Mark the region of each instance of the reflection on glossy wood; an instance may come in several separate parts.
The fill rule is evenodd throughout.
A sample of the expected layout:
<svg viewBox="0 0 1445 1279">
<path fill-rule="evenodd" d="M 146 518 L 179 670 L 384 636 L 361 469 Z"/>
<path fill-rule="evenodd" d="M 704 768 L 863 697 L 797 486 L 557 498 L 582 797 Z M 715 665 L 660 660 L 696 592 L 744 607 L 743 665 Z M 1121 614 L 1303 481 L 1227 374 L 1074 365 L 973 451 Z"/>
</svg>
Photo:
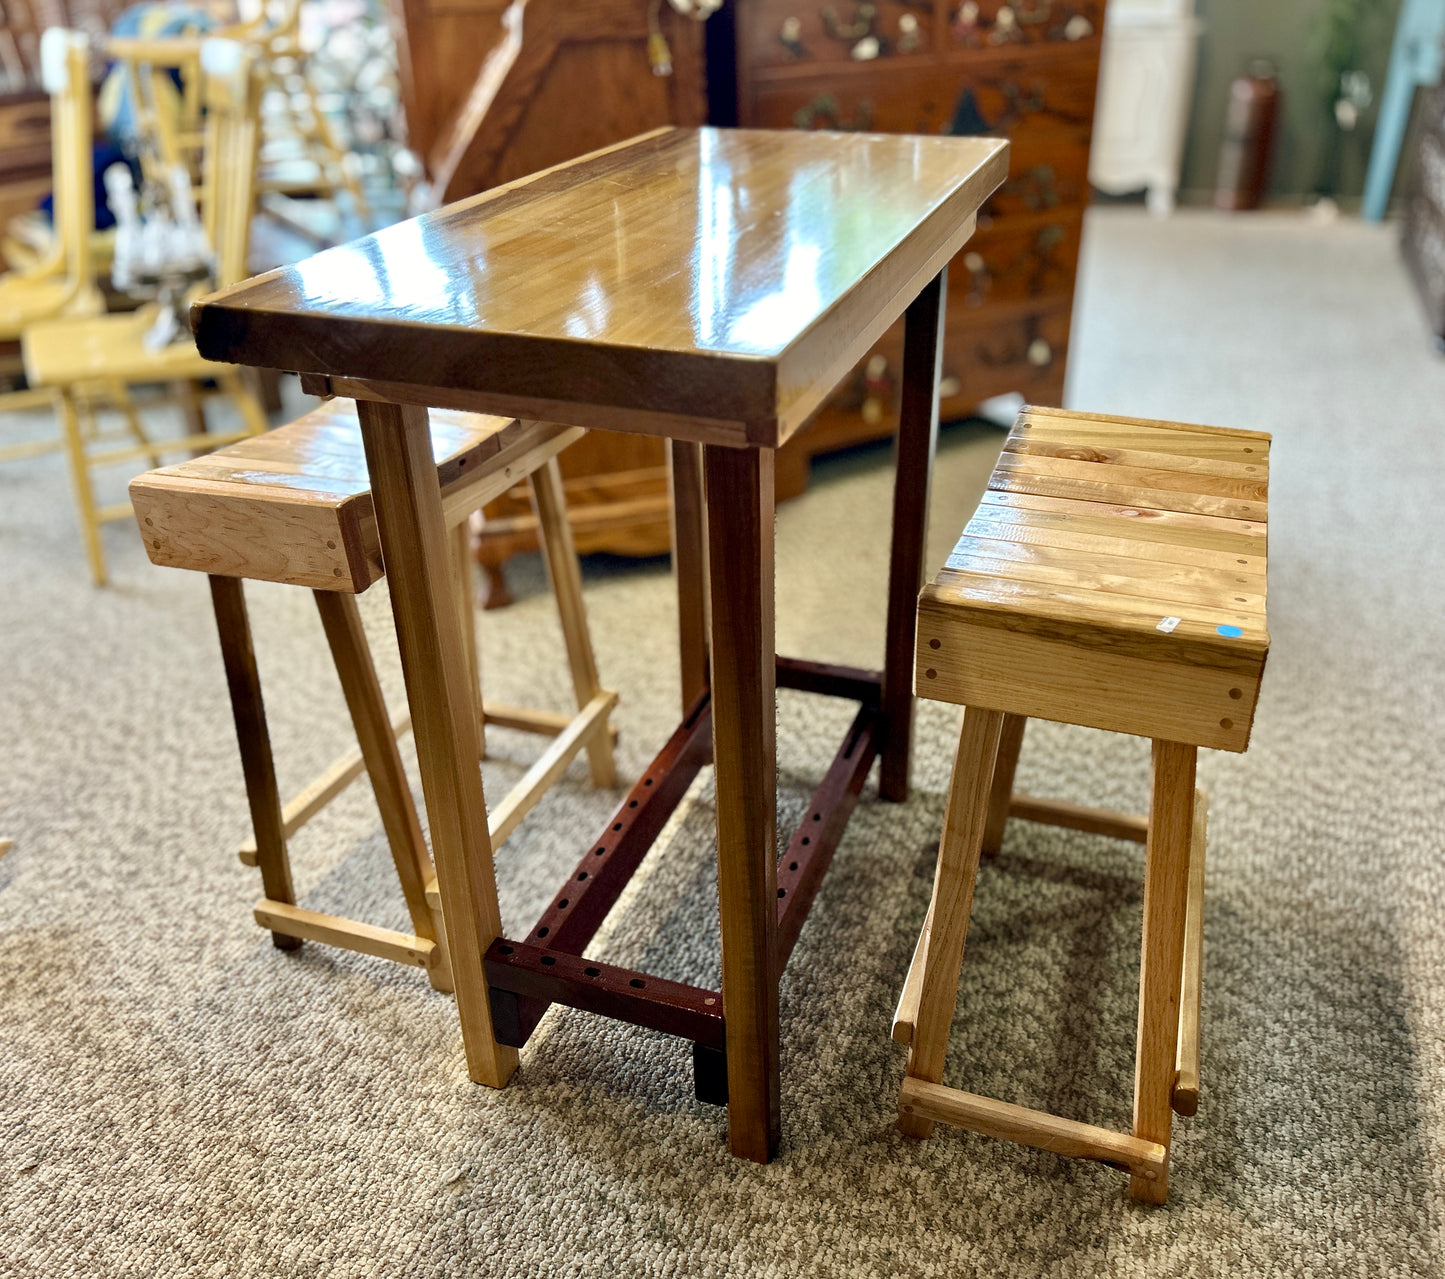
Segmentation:
<svg viewBox="0 0 1445 1279">
<path fill-rule="evenodd" d="M 977 205 L 1003 180 L 1007 144 L 988 139 L 815 135 L 703 129 L 666 130 L 396 226 L 203 299 L 192 311 L 199 347 L 213 359 L 496 396 L 498 404 L 537 401 L 536 416 L 595 426 L 564 415 L 568 402 L 726 423 L 732 428 L 694 439 L 774 445 L 793 430 L 966 239 Z M 628 429 L 648 430 L 640 416 Z"/>
</svg>

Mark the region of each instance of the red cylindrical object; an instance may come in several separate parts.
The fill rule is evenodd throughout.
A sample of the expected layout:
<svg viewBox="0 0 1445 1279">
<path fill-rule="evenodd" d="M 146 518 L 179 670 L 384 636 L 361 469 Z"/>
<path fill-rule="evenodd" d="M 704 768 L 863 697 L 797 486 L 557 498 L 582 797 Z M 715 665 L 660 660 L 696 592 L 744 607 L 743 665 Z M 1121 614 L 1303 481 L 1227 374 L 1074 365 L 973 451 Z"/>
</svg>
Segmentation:
<svg viewBox="0 0 1445 1279">
<path fill-rule="evenodd" d="M 1251 67 L 1250 73 L 1238 77 L 1231 83 L 1214 200 L 1215 207 L 1231 211 L 1257 209 L 1264 197 L 1275 126 L 1279 109 L 1280 89 L 1271 64 L 1260 62 Z"/>
</svg>

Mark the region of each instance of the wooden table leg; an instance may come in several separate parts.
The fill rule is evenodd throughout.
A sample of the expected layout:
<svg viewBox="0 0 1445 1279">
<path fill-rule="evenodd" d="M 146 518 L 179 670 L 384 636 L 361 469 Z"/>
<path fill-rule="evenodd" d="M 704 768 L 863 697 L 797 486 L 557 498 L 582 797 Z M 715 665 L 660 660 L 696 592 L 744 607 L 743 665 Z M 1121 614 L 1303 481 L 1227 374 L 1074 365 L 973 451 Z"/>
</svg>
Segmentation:
<svg viewBox="0 0 1445 1279">
<path fill-rule="evenodd" d="M 265 896 L 269 900 L 295 905 L 296 899 L 289 866 L 281 804 L 244 593 L 242 579 L 211 575 L 209 581 L 232 709 Z M 272 937 L 275 947 L 289 951 L 300 947 L 303 939 L 274 931 Z"/>
<path fill-rule="evenodd" d="M 502 931 L 480 768 L 480 743 L 451 580 L 449 547 L 426 410 L 361 400 L 358 409 L 416 743 L 469 1074 L 476 1082 L 503 1087 L 518 1064 L 516 1051 L 495 1041 L 482 955 Z"/>
<path fill-rule="evenodd" d="M 687 715 L 709 684 L 706 524 L 703 491 L 701 446 L 690 441 L 669 441 L 669 476 L 671 491 L 673 573 L 678 602 L 682 714 Z"/>
<path fill-rule="evenodd" d="M 1193 837 L 1197 748 L 1157 739 L 1152 746 L 1153 778 L 1146 860 L 1134 1107 L 1133 1135 L 1169 1148 L 1172 1124 L 1172 1095 L 1175 1076 L 1191 843 Z M 1158 1180 L 1131 1176 L 1131 1194 L 1134 1199 L 1157 1204 L 1165 1202 L 1168 1191 L 1168 1163 Z"/>
<path fill-rule="evenodd" d="M 945 268 L 924 288 L 906 311 L 900 423 L 898 430 L 882 705 L 885 727 L 880 780 L 880 797 L 899 802 L 907 797 L 910 774 L 913 705 L 912 687 L 917 599 L 922 586 L 928 521 L 930 481 L 936 443 L 938 420 L 937 387 L 941 369 L 947 282 Z"/>
<path fill-rule="evenodd" d="M 774 459 L 771 451 L 707 446 L 703 450 L 710 563 L 712 698 L 718 840 L 718 886 L 721 922 L 722 986 L 726 1039 L 730 1147 L 735 1155 L 766 1163 L 776 1151 L 780 1135 L 777 926 L 774 575 Z"/>
</svg>

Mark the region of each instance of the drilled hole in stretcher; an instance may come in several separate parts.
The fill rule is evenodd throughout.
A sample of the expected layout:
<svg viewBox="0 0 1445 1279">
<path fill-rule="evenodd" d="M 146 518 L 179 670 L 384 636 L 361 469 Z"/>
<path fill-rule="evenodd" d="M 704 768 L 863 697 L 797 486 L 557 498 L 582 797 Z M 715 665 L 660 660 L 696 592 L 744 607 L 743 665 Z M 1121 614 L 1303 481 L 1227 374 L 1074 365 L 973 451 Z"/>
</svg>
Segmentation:
<svg viewBox="0 0 1445 1279">
<path fill-rule="evenodd" d="M 630 986 L 634 988 L 641 989 L 645 988 L 645 982 L 640 979 L 632 979 L 629 983 Z"/>
<path fill-rule="evenodd" d="M 777 891 L 777 895 L 780 899 L 785 897 L 787 890 L 784 888 L 779 888 Z"/>
<path fill-rule="evenodd" d="M 565 898 L 560 900 L 557 904 L 558 909 L 564 909 L 568 907 L 570 900 Z"/>
<path fill-rule="evenodd" d="M 545 938 L 550 932 L 550 928 L 545 926 L 538 929 L 536 934 L 538 938 Z"/>
<path fill-rule="evenodd" d="M 790 863 L 789 868 L 790 871 L 797 871 L 799 867 L 799 863 L 795 861 Z"/>
<path fill-rule="evenodd" d="M 599 847 L 596 851 L 595 855 L 599 857 L 604 856 L 607 851 L 605 847 Z"/>
<path fill-rule="evenodd" d="M 584 881 L 588 878 L 588 872 L 584 871 L 578 873 L 577 879 L 579 882 Z"/>
<path fill-rule="evenodd" d="M 806 836 L 802 838 L 801 843 L 804 847 L 811 843 L 811 838 Z"/>
<path fill-rule="evenodd" d="M 587 977 L 594 978 L 600 976 L 600 970 L 595 967 L 588 967 L 584 969 L 584 973 Z"/>
<path fill-rule="evenodd" d="M 509 955 L 513 953 L 513 948 L 509 946 L 499 946 L 498 949 L 499 954 L 505 955 Z"/>
<path fill-rule="evenodd" d="M 540 963 L 544 966 L 553 966 L 557 963 L 555 957 L 549 955 L 541 957 Z"/>
</svg>

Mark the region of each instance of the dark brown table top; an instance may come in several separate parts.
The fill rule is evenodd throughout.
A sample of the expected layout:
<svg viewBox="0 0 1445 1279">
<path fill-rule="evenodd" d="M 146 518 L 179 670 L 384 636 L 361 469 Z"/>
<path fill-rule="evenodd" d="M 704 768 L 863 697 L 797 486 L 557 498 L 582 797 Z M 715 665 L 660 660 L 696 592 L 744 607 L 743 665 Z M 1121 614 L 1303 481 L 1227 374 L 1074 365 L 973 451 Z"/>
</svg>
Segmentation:
<svg viewBox="0 0 1445 1279">
<path fill-rule="evenodd" d="M 1006 175 L 1007 144 L 996 139 L 668 128 L 454 204 L 228 288 L 196 303 L 191 316 L 199 348 L 207 358 L 328 376 L 338 393 L 438 404 L 723 443 L 777 445 L 798 427 L 971 234 L 973 214 Z"/>
</svg>

